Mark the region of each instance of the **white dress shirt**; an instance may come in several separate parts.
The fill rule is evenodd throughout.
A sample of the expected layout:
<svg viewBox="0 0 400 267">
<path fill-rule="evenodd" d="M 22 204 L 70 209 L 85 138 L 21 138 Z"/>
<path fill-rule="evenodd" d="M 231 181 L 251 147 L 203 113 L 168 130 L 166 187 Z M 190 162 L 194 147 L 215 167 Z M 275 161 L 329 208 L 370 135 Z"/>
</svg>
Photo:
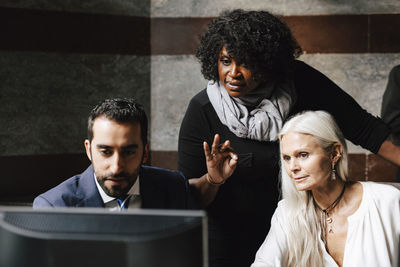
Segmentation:
<svg viewBox="0 0 400 267">
<path fill-rule="evenodd" d="M 127 194 L 132 196 L 130 197 L 129 202 L 128 209 L 135 208 L 139 208 L 141 207 L 140 194 L 140 185 L 139 181 L 140 177 L 138 176 L 134 184 L 130 189 Z M 94 177 L 97 188 L 100 194 L 104 204 L 106 208 L 108 208 L 111 210 L 121 210 L 116 200 L 118 198 L 112 197 L 106 194 L 98 182 L 96 178 L 96 175 L 94 173 Z"/>
<path fill-rule="evenodd" d="M 400 190 L 390 185 L 371 182 L 361 182 L 363 189 L 362 202 L 356 212 L 347 218 L 348 222 L 348 227 L 343 260 L 343 267 L 363 266 L 364 267 L 397 267 L 399 252 L 400 220 Z M 264 242 L 259 249 L 256 255 L 255 261 L 250 267 L 282 266 L 286 266 L 287 252 L 286 226 L 285 201 L 281 199 L 271 221 L 271 228 Z M 324 267 L 337 267 L 337 264 L 324 248 L 325 247 L 321 239 L 321 244 L 323 251 Z"/>
</svg>

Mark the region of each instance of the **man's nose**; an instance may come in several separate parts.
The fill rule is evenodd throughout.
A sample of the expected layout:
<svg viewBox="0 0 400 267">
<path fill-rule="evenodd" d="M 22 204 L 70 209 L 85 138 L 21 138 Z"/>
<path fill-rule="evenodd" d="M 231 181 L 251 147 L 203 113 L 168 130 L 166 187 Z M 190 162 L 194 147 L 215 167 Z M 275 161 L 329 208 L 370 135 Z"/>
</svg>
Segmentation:
<svg viewBox="0 0 400 267">
<path fill-rule="evenodd" d="M 114 153 L 112 160 L 111 167 L 110 165 L 111 171 L 112 173 L 116 174 L 120 173 L 123 169 L 124 165 L 123 159 L 119 153 Z"/>
</svg>

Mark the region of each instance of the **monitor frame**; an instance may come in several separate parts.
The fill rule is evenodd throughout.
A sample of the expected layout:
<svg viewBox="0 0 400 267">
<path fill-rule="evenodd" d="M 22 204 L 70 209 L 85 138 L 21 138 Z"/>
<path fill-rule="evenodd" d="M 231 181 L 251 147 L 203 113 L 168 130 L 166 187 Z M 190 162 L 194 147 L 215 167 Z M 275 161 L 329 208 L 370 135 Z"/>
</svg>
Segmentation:
<svg viewBox="0 0 400 267">
<path fill-rule="evenodd" d="M 205 212 L 200 210 L 167 210 L 145 209 L 130 209 L 123 211 L 112 211 L 101 208 L 56 208 L 34 209 L 28 207 L 0 206 L 0 249 L 2 250 L 7 247 L 2 240 L 1 234 L 3 230 L 14 234 L 32 239 L 45 240 L 42 242 L 49 242 L 55 240 L 67 241 L 72 240 L 76 242 L 80 241 L 85 242 L 89 235 L 90 241 L 97 242 L 138 242 L 151 240 L 151 237 L 145 236 L 125 236 L 121 234 L 89 234 L 82 232 L 76 234 L 57 232 L 44 232 L 22 228 L 4 221 L 5 214 L 19 214 L 51 216 L 59 215 L 67 217 L 83 215 L 96 216 L 100 218 L 119 218 L 123 220 L 129 218 L 124 216 L 136 217 L 145 216 L 163 217 L 176 218 L 194 218 L 201 221 L 202 237 L 202 267 L 208 267 L 208 240 L 207 217 Z M 158 239 L 171 236 L 185 230 L 183 226 L 178 229 L 172 229 L 171 231 L 159 232 L 156 234 Z M 34 253 L 35 248 L 33 246 L 33 251 L 27 253 Z M 49 266 L 54 266 L 50 264 Z"/>
</svg>

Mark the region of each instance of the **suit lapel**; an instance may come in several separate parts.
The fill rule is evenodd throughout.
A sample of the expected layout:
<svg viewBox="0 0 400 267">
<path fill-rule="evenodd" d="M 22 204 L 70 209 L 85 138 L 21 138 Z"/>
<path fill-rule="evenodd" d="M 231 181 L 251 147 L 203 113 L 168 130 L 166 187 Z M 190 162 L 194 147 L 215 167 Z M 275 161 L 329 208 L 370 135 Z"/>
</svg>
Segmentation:
<svg viewBox="0 0 400 267">
<path fill-rule="evenodd" d="M 93 167 L 91 164 L 81 175 L 77 189 L 76 194 L 80 200 L 76 203 L 76 207 L 104 207 L 104 204 L 100 195 L 97 188 L 95 181 Z"/>
</svg>

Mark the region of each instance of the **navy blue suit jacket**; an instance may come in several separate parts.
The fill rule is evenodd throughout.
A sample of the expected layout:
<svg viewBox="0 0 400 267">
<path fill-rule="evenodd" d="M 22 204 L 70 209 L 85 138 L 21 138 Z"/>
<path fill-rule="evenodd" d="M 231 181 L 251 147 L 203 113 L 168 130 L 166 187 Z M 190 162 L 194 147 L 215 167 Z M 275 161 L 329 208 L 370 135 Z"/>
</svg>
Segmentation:
<svg viewBox="0 0 400 267">
<path fill-rule="evenodd" d="M 162 169 L 154 167 L 142 166 L 140 173 L 140 191 L 142 202 L 142 208 L 157 209 L 184 209 L 191 208 L 192 201 L 190 199 L 188 182 L 186 178 L 179 172 Z M 33 208 L 50 207 L 104 207 L 103 202 L 94 180 L 94 174 L 92 164 L 84 172 L 68 179 L 57 186 L 42 194 L 35 198 L 33 204 Z"/>
</svg>

